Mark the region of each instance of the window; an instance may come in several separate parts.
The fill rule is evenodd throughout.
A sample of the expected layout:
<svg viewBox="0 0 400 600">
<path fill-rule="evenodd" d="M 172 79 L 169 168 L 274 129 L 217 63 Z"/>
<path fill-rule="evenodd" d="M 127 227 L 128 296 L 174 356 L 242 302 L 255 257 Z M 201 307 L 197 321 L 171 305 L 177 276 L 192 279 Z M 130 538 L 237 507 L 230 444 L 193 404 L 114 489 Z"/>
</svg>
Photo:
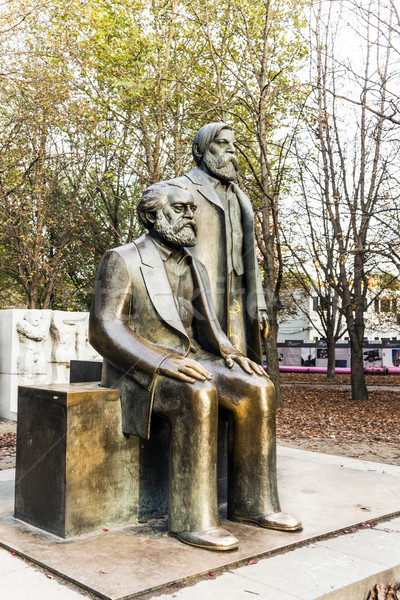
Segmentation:
<svg viewBox="0 0 400 600">
<path fill-rule="evenodd" d="M 392 298 L 382 297 L 374 299 L 374 311 L 377 313 L 392 313 L 397 314 L 397 298 Z"/>
</svg>

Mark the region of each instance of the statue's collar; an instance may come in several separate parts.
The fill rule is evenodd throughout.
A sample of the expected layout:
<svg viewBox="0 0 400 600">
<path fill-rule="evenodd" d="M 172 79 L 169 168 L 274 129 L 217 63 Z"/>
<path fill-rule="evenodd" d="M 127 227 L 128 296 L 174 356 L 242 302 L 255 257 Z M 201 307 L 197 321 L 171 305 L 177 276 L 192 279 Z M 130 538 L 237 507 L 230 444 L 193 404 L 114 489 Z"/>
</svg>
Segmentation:
<svg viewBox="0 0 400 600">
<path fill-rule="evenodd" d="M 149 235 L 149 237 L 155 245 L 158 250 L 161 257 L 164 262 L 172 256 L 178 264 L 184 259 L 190 256 L 190 255 L 186 247 L 177 248 L 173 248 L 169 247 L 166 243 Z"/>
<path fill-rule="evenodd" d="M 197 167 L 196 171 L 196 175 L 201 173 L 201 179 L 204 180 L 199 182 L 203 183 L 206 182 L 210 184 L 214 189 L 220 186 L 224 189 L 228 189 L 236 182 L 222 180 L 215 176 L 209 172 L 204 170 L 200 167 Z"/>
</svg>

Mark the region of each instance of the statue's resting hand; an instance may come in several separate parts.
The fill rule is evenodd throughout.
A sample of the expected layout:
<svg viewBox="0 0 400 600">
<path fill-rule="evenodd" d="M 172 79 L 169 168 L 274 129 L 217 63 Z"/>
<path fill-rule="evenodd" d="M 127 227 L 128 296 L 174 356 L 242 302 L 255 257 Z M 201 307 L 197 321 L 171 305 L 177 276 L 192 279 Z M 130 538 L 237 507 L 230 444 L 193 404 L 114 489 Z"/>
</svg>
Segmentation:
<svg viewBox="0 0 400 600">
<path fill-rule="evenodd" d="M 207 369 L 198 362 L 189 358 L 177 355 L 173 355 L 165 359 L 158 368 L 157 372 L 161 375 L 172 378 L 191 383 L 195 383 L 196 380 L 203 381 L 211 379 L 212 375 Z"/>
<path fill-rule="evenodd" d="M 225 354 L 224 357 L 226 365 L 231 369 L 233 368 L 235 362 L 237 362 L 244 371 L 250 375 L 254 373 L 259 374 L 257 375 L 268 377 L 267 373 L 262 366 L 256 363 L 245 356 L 237 353 L 233 353 L 231 354 Z"/>
</svg>

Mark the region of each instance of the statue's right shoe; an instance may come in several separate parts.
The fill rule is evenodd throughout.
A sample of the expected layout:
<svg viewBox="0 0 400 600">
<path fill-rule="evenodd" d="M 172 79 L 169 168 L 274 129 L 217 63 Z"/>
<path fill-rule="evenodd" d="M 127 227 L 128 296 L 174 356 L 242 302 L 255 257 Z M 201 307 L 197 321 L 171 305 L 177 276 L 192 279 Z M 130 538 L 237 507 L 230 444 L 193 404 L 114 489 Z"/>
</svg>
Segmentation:
<svg viewBox="0 0 400 600">
<path fill-rule="evenodd" d="M 225 529 L 219 527 L 215 527 L 204 531 L 197 531 L 173 532 L 169 532 L 169 535 L 186 544 L 199 548 L 215 551 L 228 551 L 237 549 L 239 546 L 239 540 Z"/>
<path fill-rule="evenodd" d="M 233 521 L 252 524 L 268 529 L 273 529 L 286 532 L 300 532 L 303 528 L 302 523 L 295 518 L 284 512 L 279 511 L 259 516 L 230 516 L 229 519 Z"/>
</svg>

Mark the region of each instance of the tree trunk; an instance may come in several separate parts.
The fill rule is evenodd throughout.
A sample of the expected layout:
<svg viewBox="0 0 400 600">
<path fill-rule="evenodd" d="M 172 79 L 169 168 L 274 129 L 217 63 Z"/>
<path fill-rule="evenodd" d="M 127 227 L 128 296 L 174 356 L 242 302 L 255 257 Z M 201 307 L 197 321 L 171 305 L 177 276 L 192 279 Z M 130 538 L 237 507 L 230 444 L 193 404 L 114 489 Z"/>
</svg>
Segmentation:
<svg viewBox="0 0 400 600">
<path fill-rule="evenodd" d="M 38 290 L 38 285 L 34 282 L 26 282 L 26 285 L 24 286 L 28 293 L 28 309 L 41 309 L 40 304 Z"/>
<path fill-rule="evenodd" d="M 53 295 L 52 292 L 47 294 L 46 294 L 45 298 L 43 301 L 42 310 L 51 309 L 52 305 L 52 299 Z"/>
<path fill-rule="evenodd" d="M 355 343 L 351 340 L 352 345 L 351 350 L 351 381 L 352 401 L 368 401 L 368 393 L 365 379 L 363 361 L 363 354 L 362 345 L 358 344 L 358 339 Z"/>
<path fill-rule="evenodd" d="M 327 375 L 327 379 L 335 378 L 335 363 L 336 359 L 335 356 L 336 344 L 334 336 L 329 336 L 327 339 L 327 352 L 328 356 Z"/>
<path fill-rule="evenodd" d="M 283 407 L 280 383 L 279 365 L 277 349 L 278 321 L 277 323 L 276 313 L 269 321 L 270 329 L 268 337 L 265 343 L 266 347 L 267 369 L 268 374 L 275 387 L 275 403 L 277 407 Z"/>
<path fill-rule="evenodd" d="M 36 300 L 34 298 L 30 297 L 28 303 L 28 309 L 40 309 L 40 303 Z"/>
</svg>

